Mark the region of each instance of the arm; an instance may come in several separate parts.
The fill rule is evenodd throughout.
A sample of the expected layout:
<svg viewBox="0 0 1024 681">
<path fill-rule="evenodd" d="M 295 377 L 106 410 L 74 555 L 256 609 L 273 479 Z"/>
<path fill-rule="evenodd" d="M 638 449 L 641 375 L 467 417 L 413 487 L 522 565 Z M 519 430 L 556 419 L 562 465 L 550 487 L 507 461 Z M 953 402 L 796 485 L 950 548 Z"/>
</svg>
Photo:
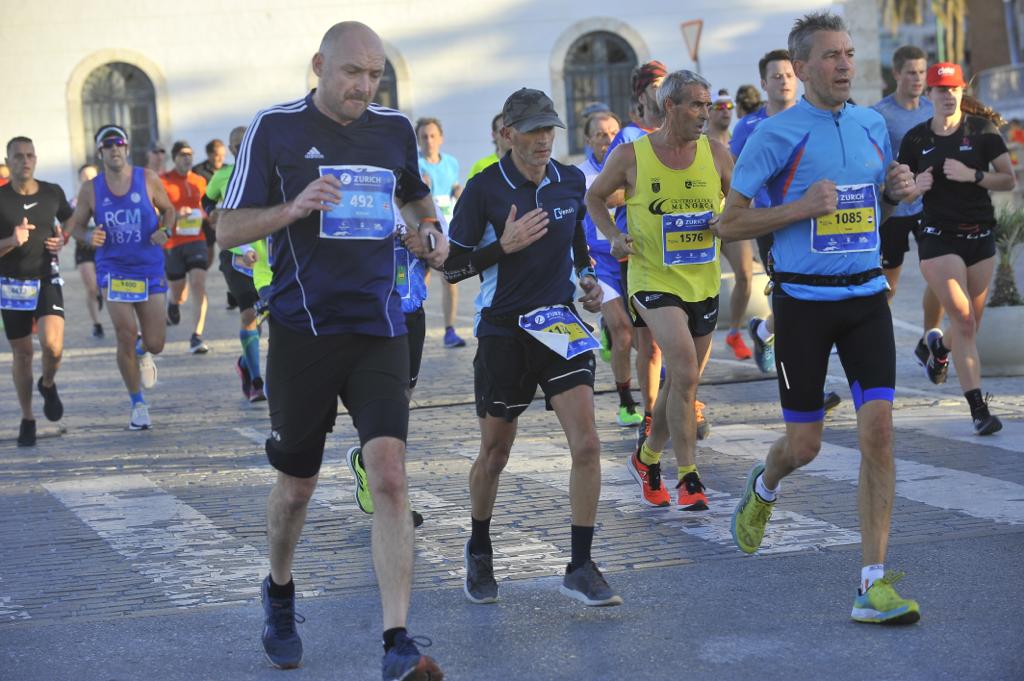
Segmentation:
<svg viewBox="0 0 1024 681">
<path fill-rule="evenodd" d="M 155 172 L 147 170 L 146 175 L 147 189 L 150 197 L 161 217 L 161 227 L 152 236 L 150 240 L 153 244 L 161 246 L 166 242 L 176 223 L 176 209 L 170 200 L 163 183 Z"/>
<path fill-rule="evenodd" d="M 400 212 L 407 225 L 416 225 L 415 229 L 409 232 L 404 242 L 405 246 L 417 257 L 426 260 L 430 266 L 440 270 L 449 254 L 449 243 L 439 226 L 436 206 L 431 195 L 427 194 L 423 197 L 400 205 Z M 432 251 L 427 244 L 428 235 L 434 235 L 435 246 Z"/>
<path fill-rule="evenodd" d="M 93 180 L 88 180 L 82 184 L 78 193 L 74 210 L 65 224 L 65 230 L 71 233 L 72 237 L 83 244 L 94 245 L 87 240 L 87 228 L 89 220 L 94 213 L 93 200 L 94 202 Z"/>
<path fill-rule="evenodd" d="M 722 196 L 726 196 L 730 193 L 732 177 L 734 166 L 734 159 L 728 147 L 718 141 L 710 140 L 710 144 L 716 169 L 721 179 Z"/>
<path fill-rule="evenodd" d="M 341 201 L 340 181 L 335 176 L 328 174 L 314 180 L 293 200 L 285 203 L 263 208 L 250 208 L 222 209 L 218 212 L 217 229 L 217 243 L 224 249 L 261 239 L 300 219 L 308 216 L 315 210 L 325 212 Z"/>
<path fill-rule="evenodd" d="M 628 234 L 623 234 L 614 223 L 606 208 L 607 202 L 612 195 L 620 191 L 625 194 L 631 192 L 634 180 L 630 177 L 635 174 L 635 153 L 631 144 L 623 144 L 618 147 L 607 157 L 602 171 L 594 180 L 586 195 L 585 202 L 587 210 L 596 227 L 611 243 L 613 257 L 622 257 L 633 252 L 632 239 Z"/>
<path fill-rule="evenodd" d="M 35 226 L 27 222 L 27 218 L 23 218 L 22 222 L 14 227 L 10 237 L 0 240 L 0 257 L 3 256 L 27 242 L 30 231 L 35 229 Z"/>
<path fill-rule="evenodd" d="M 725 207 L 718 223 L 712 226 L 712 230 L 723 240 L 730 241 L 747 239 L 768 234 L 788 225 L 802 220 L 823 215 L 835 211 L 838 199 L 834 183 L 828 180 L 818 180 L 800 200 L 774 207 L 751 208 L 752 197 L 748 197 L 732 188 L 727 196 Z M 823 197 L 831 188 L 831 205 L 823 198 L 819 198 L 816 204 L 816 210 L 811 210 L 806 200 L 816 188 Z"/>
<path fill-rule="evenodd" d="M 992 160 L 991 164 L 995 171 L 982 171 L 982 178 L 981 182 L 976 182 L 975 169 L 969 167 L 955 159 L 945 159 L 943 169 L 947 178 L 955 182 L 974 183 L 990 191 L 1011 191 L 1017 186 L 1008 151 L 1004 153 Z"/>
<path fill-rule="evenodd" d="M 481 249 L 475 249 L 452 241 L 449 255 L 443 266 L 444 275 L 447 281 L 454 283 L 477 275 L 498 262 L 506 255 L 522 250 L 545 235 L 549 221 L 546 212 L 540 208 L 535 208 L 517 219 L 517 209 L 513 203 L 507 218 L 502 235 L 497 241 Z M 456 217 L 460 222 L 463 216 L 460 210 Z"/>
</svg>

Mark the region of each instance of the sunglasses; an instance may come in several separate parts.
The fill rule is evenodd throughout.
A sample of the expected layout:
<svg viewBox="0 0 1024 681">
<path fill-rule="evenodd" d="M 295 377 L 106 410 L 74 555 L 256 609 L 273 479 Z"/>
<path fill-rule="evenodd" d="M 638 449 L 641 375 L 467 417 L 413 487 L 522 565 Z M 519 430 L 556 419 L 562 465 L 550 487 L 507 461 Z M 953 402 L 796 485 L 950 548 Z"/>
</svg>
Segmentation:
<svg viewBox="0 0 1024 681">
<path fill-rule="evenodd" d="M 735 106 L 733 102 L 720 102 L 712 105 L 712 109 L 721 111 L 726 110 L 732 110 Z"/>
<path fill-rule="evenodd" d="M 127 142 L 124 138 L 118 137 L 110 137 L 101 141 L 99 145 L 101 148 L 108 149 L 115 147 L 127 146 Z"/>
</svg>

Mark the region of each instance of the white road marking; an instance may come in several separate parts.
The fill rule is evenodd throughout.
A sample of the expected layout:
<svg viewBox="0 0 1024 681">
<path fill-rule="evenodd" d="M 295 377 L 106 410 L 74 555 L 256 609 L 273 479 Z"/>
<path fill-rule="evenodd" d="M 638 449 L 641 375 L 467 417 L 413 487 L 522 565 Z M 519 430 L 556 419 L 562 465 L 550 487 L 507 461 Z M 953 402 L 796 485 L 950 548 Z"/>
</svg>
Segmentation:
<svg viewBox="0 0 1024 681">
<path fill-rule="evenodd" d="M 619 465 L 604 458 L 602 462 L 602 480 L 601 501 L 613 504 L 618 511 L 628 514 L 642 513 L 645 519 L 655 523 L 677 527 L 683 533 L 724 546 L 733 546 L 730 528 L 732 513 L 738 498 L 710 488 L 706 489 L 709 499 L 709 512 L 682 512 L 675 507 L 656 509 L 641 505 L 638 486 L 626 469 L 624 460 Z M 793 512 L 780 510 L 775 513 L 767 532 L 761 553 L 783 553 L 860 543 L 860 533 Z M 546 440 L 533 440 L 524 437 L 516 441 L 505 471 L 568 493 L 570 462 L 567 448 L 560 449 Z M 477 451 L 457 448 L 453 452 L 470 459 L 476 458 Z M 667 481 L 675 503 L 674 483 Z"/>
<path fill-rule="evenodd" d="M 13 602 L 13 599 L 9 596 L 0 596 L 0 621 L 27 620 L 32 618 L 27 610 Z"/>
<path fill-rule="evenodd" d="M 252 546 L 239 543 L 235 537 L 215 526 L 210 519 L 157 486 L 143 475 L 122 475 L 47 483 L 43 486 L 129 562 L 136 571 L 162 586 L 166 596 L 177 607 L 186 607 L 233 601 L 249 601 L 255 597 L 266 558 Z"/>
<path fill-rule="evenodd" d="M 978 518 L 1015 525 L 1024 523 L 1024 485 L 967 472 L 896 458 L 896 492 L 898 496 L 935 507 L 958 512 Z M 752 460 L 763 460 L 769 447 L 779 436 L 779 432 L 741 425 L 716 426 L 715 451 L 727 456 Z M 856 485 L 859 480 L 860 455 L 858 450 L 825 442 L 815 460 L 802 468 L 802 472 Z"/>
</svg>

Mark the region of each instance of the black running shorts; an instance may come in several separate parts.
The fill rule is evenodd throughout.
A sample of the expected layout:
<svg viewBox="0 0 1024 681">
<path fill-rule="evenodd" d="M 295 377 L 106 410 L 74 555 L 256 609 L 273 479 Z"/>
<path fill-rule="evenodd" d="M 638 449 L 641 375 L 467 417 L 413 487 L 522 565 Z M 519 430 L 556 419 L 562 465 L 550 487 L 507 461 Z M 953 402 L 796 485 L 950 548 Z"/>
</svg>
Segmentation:
<svg viewBox="0 0 1024 681">
<path fill-rule="evenodd" d="M 53 284 L 50 279 L 41 279 L 40 284 L 40 291 L 35 310 L 0 310 L 0 318 L 2 318 L 6 337 L 10 340 L 16 340 L 31 335 L 34 320 L 44 316 L 51 315 L 65 318 L 62 288 L 59 284 Z"/>
<path fill-rule="evenodd" d="M 634 327 L 647 327 L 636 308 L 653 309 L 665 307 L 678 307 L 684 311 L 691 336 L 695 338 L 705 336 L 713 332 L 717 324 L 719 307 L 719 295 L 697 302 L 684 302 L 680 297 L 670 293 L 647 291 L 640 291 L 631 296 L 631 306 L 636 312 L 633 316 Z"/>
<path fill-rule="evenodd" d="M 582 384 L 593 388 L 595 364 L 593 352 L 588 351 L 569 359 L 564 359 L 517 327 L 515 336 L 480 336 L 474 362 L 474 383 L 477 415 L 481 418 L 492 416 L 512 422 L 530 405 L 539 384 L 544 393 L 546 409 L 551 410 L 551 398 Z"/>
<path fill-rule="evenodd" d="M 882 267 L 886 269 L 894 269 L 902 266 L 905 254 L 909 251 L 909 235 L 914 234 L 916 240 L 920 240 L 917 233 L 920 225 L 921 213 L 910 216 L 892 216 L 882 224 L 880 229 L 881 247 L 881 257 Z"/>
<path fill-rule="evenodd" d="M 76 267 L 85 262 L 95 262 L 95 248 L 89 246 L 85 246 L 77 240 L 75 242 L 74 261 Z"/>
<path fill-rule="evenodd" d="M 191 241 L 169 249 L 165 249 L 165 270 L 168 281 L 177 281 L 185 278 L 187 271 L 194 269 L 208 269 L 208 250 L 206 244 L 202 241 Z"/>
<path fill-rule="evenodd" d="M 777 289 L 773 296 L 773 308 L 775 316 L 775 355 L 781 404 L 785 421 L 800 423 L 818 422 L 824 419 L 823 393 L 831 349 L 835 344 L 852 393 L 855 408 L 859 409 L 864 402 L 879 399 L 893 401 L 895 380 L 895 349 L 891 314 L 884 291 L 874 295 L 837 301 L 806 301 L 790 297 Z"/>
<path fill-rule="evenodd" d="M 234 268 L 232 263 L 235 254 L 226 249 L 222 249 L 219 254 L 219 268 L 223 275 L 231 294 L 235 299 L 240 310 L 246 310 L 254 307 L 259 298 L 253 282 L 253 278 L 239 272 Z"/>
<path fill-rule="evenodd" d="M 971 238 L 975 235 L 964 235 L 944 233 L 935 234 L 923 230 L 919 237 L 919 259 L 922 261 L 946 255 L 958 255 L 968 267 L 992 257 L 996 254 L 995 235 L 990 229 L 985 235 L 977 238 Z"/>
<path fill-rule="evenodd" d="M 313 336 L 294 332 L 275 322 L 271 316 L 266 378 L 272 432 L 266 443 L 266 452 L 271 465 L 285 474 L 305 478 L 316 475 L 321 466 L 327 433 L 332 431 L 337 416 L 339 396 L 350 415 L 362 445 L 377 437 L 392 437 L 405 441 L 407 437 L 409 413 L 409 354 L 406 335 L 391 338 L 352 334 Z"/>
</svg>

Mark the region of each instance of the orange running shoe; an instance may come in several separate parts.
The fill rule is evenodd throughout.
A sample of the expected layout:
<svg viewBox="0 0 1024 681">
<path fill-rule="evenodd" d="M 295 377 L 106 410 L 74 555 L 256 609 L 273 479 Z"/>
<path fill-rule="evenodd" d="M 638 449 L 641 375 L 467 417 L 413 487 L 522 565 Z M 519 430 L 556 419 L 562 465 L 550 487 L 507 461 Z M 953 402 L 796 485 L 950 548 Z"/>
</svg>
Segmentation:
<svg viewBox="0 0 1024 681">
<path fill-rule="evenodd" d="M 666 507 L 671 505 L 671 498 L 669 493 L 662 483 L 661 476 L 660 463 L 645 465 L 639 458 L 639 448 L 637 452 L 630 456 L 627 463 L 627 468 L 634 479 L 641 485 L 641 499 L 644 504 L 655 507 Z"/>
<path fill-rule="evenodd" d="M 752 358 L 752 352 L 746 344 L 738 330 L 734 330 L 727 333 L 726 342 L 732 349 L 737 360 L 746 360 Z"/>
<path fill-rule="evenodd" d="M 696 436 L 697 440 L 704 440 L 709 436 L 711 428 L 709 423 L 705 419 L 703 412 L 705 404 L 699 400 L 695 400 L 694 405 L 695 410 L 696 432 Z"/>
<path fill-rule="evenodd" d="M 688 511 L 699 511 L 708 510 L 707 498 L 704 492 L 704 486 L 696 472 L 691 472 L 686 474 L 682 480 L 678 482 L 677 489 L 679 490 L 678 503 L 681 510 Z"/>
</svg>

